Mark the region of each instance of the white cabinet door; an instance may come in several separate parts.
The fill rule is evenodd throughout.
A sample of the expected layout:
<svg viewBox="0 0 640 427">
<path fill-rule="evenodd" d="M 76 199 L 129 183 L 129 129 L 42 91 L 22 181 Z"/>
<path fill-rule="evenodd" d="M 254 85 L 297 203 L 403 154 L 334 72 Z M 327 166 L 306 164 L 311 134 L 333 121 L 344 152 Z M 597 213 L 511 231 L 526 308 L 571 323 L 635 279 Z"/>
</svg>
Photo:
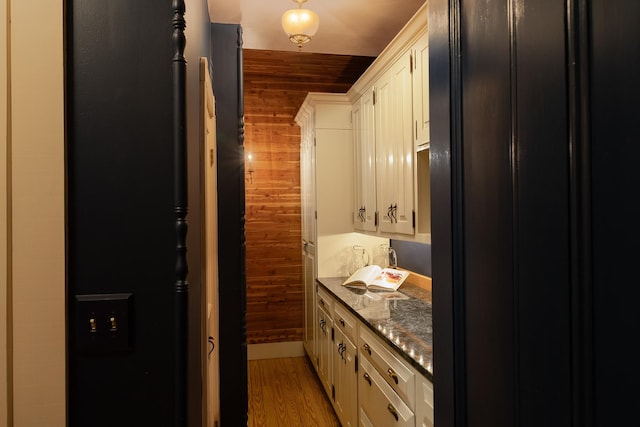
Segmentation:
<svg viewBox="0 0 640 427">
<path fill-rule="evenodd" d="M 413 81 L 414 85 L 413 96 L 414 128 L 416 148 L 420 146 L 424 146 L 430 142 L 430 131 L 429 127 L 430 123 L 429 115 L 429 64 L 428 33 L 426 33 L 415 43 L 413 50 Z"/>
<path fill-rule="evenodd" d="M 414 195 L 413 191 L 414 169 L 413 118 L 411 64 L 411 53 L 409 49 L 376 83 L 375 126 L 376 132 L 377 168 L 379 227 L 382 232 L 414 235 Z"/>
<path fill-rule="evenodd" d="M 332 339 L 333 321 L 326 310 L 328 305 L 321 305 L 322 299 L 318 298 L 317 313 L 318 339 L 317 371 L 326 393 L 331 396 L 331 392 L 333 383 L 332 372 Z"/>
<path fill-rule="evenodd" d="M 307 353 L 314 364 L 316 363 L 317 347 L 317 341 L 315 323 L 316 325 L 316 297 L 315 280 L 316 276 L 315 271 L 315 246 L 310 244 L 305 244 L 303 247 L 303 264 L 304 286 L 304 309 L 305 313 L 304 336 L 304 345 Z"/>
<path fill-rule="evenodd" d="M 356 361 L 356 347 L 351 340 L 349 340 L 340 328 L 336 326 L 334 330 L 333 355 L 333 365 L 334 387 L 335 392 L 334 399 L 334 408 L 343 427 L 355 427 L 357 424 L 357 384 Z"/>
<path fill-rule="evenodd" d="M 355 185 L 354 228 L 358 230 L 375 231 L 377 225 L 375 220 L 376 210 L 376 161 L 375 138 L 375 124 L 374 91 L 369 89 L 353 104 L 353 122 L 355 169 Z"/>
<path fill-rule="evenodd" d="M 417 383 L 416 394 L 416 398 L 417 402 L 416 407 L 416 411 L 417 427 L 434 427 L 434 405 L 433 384 L 427 379 L 422 376 Z"/>
<path fill-rule="evenodd" d="M 302 231 L 303 245 L 305 242 L 316 245 L 316 179 L 315 172 L 316 154 L 314 141 L 313 122 L 314 117 L 311 113 L 305 119 L 304 123 L 301 127 L 300 165 L 301 177 Z"/>
</svg>

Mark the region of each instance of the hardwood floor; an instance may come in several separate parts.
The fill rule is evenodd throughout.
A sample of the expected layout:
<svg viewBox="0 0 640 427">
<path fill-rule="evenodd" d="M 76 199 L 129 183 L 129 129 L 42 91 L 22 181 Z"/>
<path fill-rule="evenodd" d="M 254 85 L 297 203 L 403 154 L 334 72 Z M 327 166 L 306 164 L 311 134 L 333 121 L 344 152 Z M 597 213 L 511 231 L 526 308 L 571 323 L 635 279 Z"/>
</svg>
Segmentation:
<svg viewBox="0 0 640 427">
<path fill-rule="evenodd" d="M 248 427 L 292 427 L 296 426 L 311 427 L 339 427 L 340 424 L 330 403 L 309 361 L 306 357 L 253 360 L 248 362 Z"/>
</svg>

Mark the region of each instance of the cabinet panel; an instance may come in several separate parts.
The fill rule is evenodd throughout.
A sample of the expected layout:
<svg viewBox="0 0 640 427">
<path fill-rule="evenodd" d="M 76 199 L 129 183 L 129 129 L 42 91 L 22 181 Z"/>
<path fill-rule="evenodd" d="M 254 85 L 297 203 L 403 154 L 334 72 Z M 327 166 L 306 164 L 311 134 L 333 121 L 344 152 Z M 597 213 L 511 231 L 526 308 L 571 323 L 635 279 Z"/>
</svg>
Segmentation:
<svg viewBox="0 0 640 427">
<path fill-rule="evenodd" d="M 305 318 L 304 341 L 305 350 L 315 365 L 316 363 L 317 345 L 316 328 L 314 327 L 316 322 L 316 288 L 315 279 L 316 275 L 315 270 L 315 246 L 306 243 L 303 247 L 303 264 L 304 286 L 304 295 L 305 301 L 304 306 Z"/>
<path fill-rule="evenodd" d="M 414 83 L 413 98 L 414 128 L 416 146 L 420 146 L 429 143 L 430 139 L 429 124 L 430 124 L 429 113 L 429 62 L 428 33 L 424 33 L 416 43 L 413 49 L 413 63 L 414 67 L 413 74 L 413 85 Z"/>
<path fill-rule="evenodd" d="M 317 311 L 318 339 L 317 370 L 318 375 L 326 393 L 331 397 L 332 381 L 332 336 L 333 322 L 327 311 L 325 311 L 325 306 L 321 305 L 319 300 Z"/>
<path fill-rule="evenodd" d="M 334 407 L 343 427 L 352 427 L 356 426 L 357 420 L 357 386 L 356 357 L 356 347 L 350 339 L 349 340 L 334 319 L 333 371 L 333 378 L 335 394 L 334 397 Z"/>
<path fill-rule="evenodd" d="M 360 357 L 360 367 L 358 375 L 358 397 L 360 412 L 365 414 L 367 420 L 371 425 L 383 427 L 394 426 L 412 427 L 415 426 L 415 417 L 413 412 L 409 408 L 380 375 L 367 359 Z"/>
<path fill-rule="evenodd" d="M 433 387 L 432 383 L 425 378 L 421 378 L 418 382 L 416 392 L 416 398 L 417 402 L 416 409 L 416 419 L 417 427 L 434 427 L 434 404 Z"/>
<path fill-rule="evenodd" d="M 414 194 L 413 190 L 414 176 L 414 148 L 413 137 L 411 52 L 407 51 L 376 83 L 375 126 L 376 132 L 377 170 L 379 225 L 381 231 L 391 233 L 414 234 L 413 214 L 414 208 Z"/>
<path fill-rule="evenodd" d="M 353 104 L 353 127 L 355 164 L 354 229 L 368 231 L 375 231 L 377 227 L 375 219 L 376 211 L 376 161 L 375 138 L 375 115 L 373 90 L 368 90 Z"/>
<path fill-rule="evenodd" d="M 316 174 L 317 232 L 318 236 L 333 235 L 352 231 L 353 226 L 350 208 L 353 204 L 353 160 L 352 131 L 341 129 L 316 129 L 315 133 L 316 141 Z"/>
<path fill-rule="evenodd" d="M 303 245 L 305 242 L 316 245 L 316 222 L 315 218 L 316 204 L 316 186 L 315 171 L 316 157 L 313 128 L 313 114 L 306 117 L 301 125 L 300 168 L 301 175 L 302 233 Z"/>
</svg>

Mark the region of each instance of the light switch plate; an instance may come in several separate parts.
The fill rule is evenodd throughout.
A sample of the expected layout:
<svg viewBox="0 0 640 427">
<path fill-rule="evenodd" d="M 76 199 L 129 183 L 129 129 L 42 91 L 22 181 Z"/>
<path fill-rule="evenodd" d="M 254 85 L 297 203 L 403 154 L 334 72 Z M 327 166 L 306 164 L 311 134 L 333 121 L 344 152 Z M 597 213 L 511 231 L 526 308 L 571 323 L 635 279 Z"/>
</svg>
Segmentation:
<svg viewBox="0 0 640 427">
<path fill-rule="evenodd" d="M 78 352 L 96 355 L 118 353 L 125 353 L 132 350 L 133 293 L 116 293 L 114 294 L 95 294 L 75 295 L 75 347 Z"/>
</svg>

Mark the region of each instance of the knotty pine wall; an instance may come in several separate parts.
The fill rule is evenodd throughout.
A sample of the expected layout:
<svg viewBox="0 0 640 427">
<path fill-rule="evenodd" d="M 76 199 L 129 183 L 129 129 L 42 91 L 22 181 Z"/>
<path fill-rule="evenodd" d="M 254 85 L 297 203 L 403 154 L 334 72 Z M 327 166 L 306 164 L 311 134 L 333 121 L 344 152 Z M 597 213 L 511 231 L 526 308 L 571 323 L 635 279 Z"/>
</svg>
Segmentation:
<svg viewBox="0 0 640 427">
<path fill-rule="evenodd" d="M 295 52 L 287 52 L 244 49 L 245 154 L 251 153 L 253 157 L 251 168 L 254 172 L 251 181 L 249 173 L 245 174 L 246 196 L 246 230 L 247 344 L 299 341 L 303 340 L 303 287 L 301 245 L 300 154 L 300 130 L 293 120 L 308 92 L 326 92 L 345 93 L 375 58 Z M 245 171 L 251 169 L 245 158 Z"/>
</svg>

